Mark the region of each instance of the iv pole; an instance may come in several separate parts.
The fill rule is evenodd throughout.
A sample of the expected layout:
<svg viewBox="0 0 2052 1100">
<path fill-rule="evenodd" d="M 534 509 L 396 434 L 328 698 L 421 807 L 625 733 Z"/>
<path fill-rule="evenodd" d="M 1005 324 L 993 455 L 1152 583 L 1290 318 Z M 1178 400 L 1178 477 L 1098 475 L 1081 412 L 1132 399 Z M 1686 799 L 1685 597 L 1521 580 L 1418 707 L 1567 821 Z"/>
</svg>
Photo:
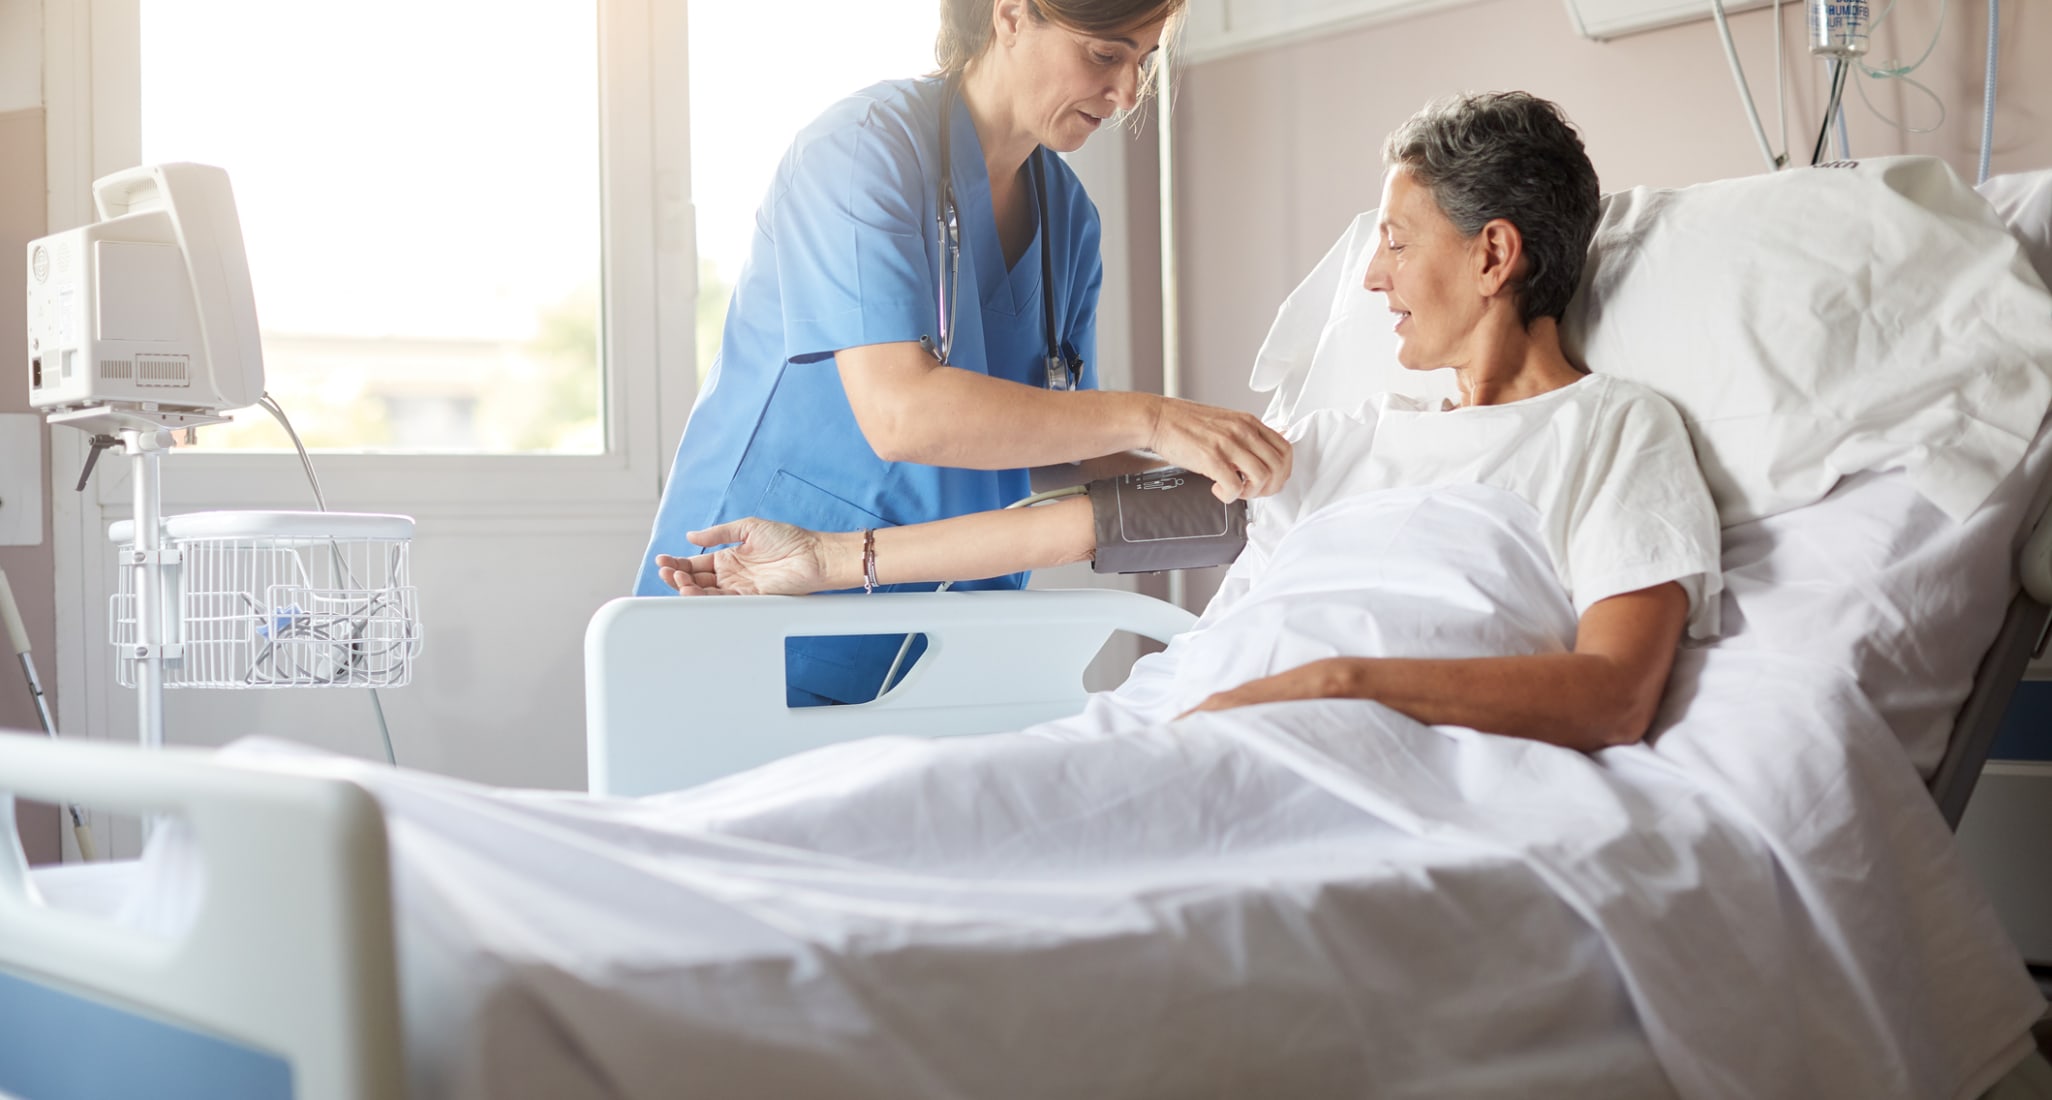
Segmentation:
<svg viewBox="0 0 2052 1100">
<path fill-rule="evenodd" d="M 1159 250 L 1161 302 L 1162 394 L 1173 399 L 1182 397 L 1182 367 L 1180 359 L 1180 327 L 1177 268 L 1173 127 L 1171 115 L 1172 71 L 1171 51 L 1164 50 L 1157 59 L 1155 92 L 1160 219 Z M 1189 598 L 1187 573 L 1179 569 L 1168 572 L 1168 601 L 1186 610 Z"/>
<path fill-rule="evenodd" d="M 139 742 L 148 749 L 163 746 L 165 663 L 182 659 L 183 646 L 170 637 L 171 625 L 180 621 L 170 600 L 177 587 L 169 582 L 183 561 L 180 551 L 163 549 L 161 505 L 161 459 L 174 444 L 172 430 L 229 422 L 227 417 L 203 412 L 164 409 L 151 403 L 123 403 L 50 413 L 48 422 L 74 427 L 93 435 L 93 443 L 80 484 L 85 485 L 100 451 L 117 445 L 132 462 L 133 480 L 134 543 L 123 555 L 119 566 L 133 570 L 135 600 L 136 640 L 121 656 L 135 664 Z"/>
</svg>

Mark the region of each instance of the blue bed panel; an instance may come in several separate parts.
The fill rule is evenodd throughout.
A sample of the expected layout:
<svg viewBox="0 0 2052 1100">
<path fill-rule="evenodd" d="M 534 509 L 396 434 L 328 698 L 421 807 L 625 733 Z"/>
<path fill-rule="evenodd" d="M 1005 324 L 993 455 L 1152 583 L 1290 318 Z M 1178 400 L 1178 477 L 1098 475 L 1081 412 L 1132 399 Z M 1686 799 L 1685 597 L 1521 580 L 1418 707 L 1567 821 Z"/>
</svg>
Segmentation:
<svg viewBox="0 0 2052 1100">
<path fill-rule="evenodd" d="M 1989 754 L 1990 760 L 2025 761 L 2052 761 L 2052 680 L 2025 680 L 2017 689 Z"/>
<path fill-rule="evenodd" d="M 0 1095 L 27 1100 L 104 1100 L 133 1097 L 161 1100 L 288 1100 L 294 1095 L 291 1065 L 277 1055 L 64 991 L 0 970 Z"/>
</svg>

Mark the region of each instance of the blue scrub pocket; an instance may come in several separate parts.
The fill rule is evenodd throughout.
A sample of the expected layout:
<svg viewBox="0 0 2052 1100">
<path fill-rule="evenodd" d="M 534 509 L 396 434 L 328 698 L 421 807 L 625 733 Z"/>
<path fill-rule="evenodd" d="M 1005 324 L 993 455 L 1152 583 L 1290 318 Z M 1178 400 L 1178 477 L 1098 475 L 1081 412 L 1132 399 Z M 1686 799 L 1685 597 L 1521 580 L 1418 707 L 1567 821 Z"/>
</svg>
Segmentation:
<svg viewBox="0 0 2052 1100">
<path fill-rule="evenodd" d="M 866 702 L 880 694 L 885 679 L 906 637 L 894 634 L 791 638 L 785 642 L 787 706 L 800 707 Z M 897 525 L 786 470 L 779 470 L 764 488 L 752 512 L 756 516 L 820 531 L 841 532 Z M 916 638 L 906 653 L 896 679 L 902 679 L 926 649 L 923 635 Z M 932 584 L 882 586 L 878 591 L 931 590 Z"/>
<path fill-rule="evenodd" d="M 885 527 L 897 525 L 787 470 L 780 469 L 773 475 L 755 502 L 753 515 L 820 531 L 852 531 L 872 527 Z"/>
</svg>

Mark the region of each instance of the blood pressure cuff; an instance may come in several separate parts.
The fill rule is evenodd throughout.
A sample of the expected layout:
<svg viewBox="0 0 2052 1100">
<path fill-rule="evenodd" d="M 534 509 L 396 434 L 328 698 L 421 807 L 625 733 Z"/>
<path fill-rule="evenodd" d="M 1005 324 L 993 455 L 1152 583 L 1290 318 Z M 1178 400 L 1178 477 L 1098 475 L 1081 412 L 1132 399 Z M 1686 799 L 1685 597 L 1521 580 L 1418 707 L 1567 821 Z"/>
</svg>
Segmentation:
<svg viewBox="0 0 2052 1100">
<path fill-rule="evenodd" d="M 1094 481 L 1087 486 L 1093 513 L 1096 546 L 1092 569 L 1098 573 L 1134 573 L 1216 566 L 1234 561 L 1246 543 L 1247 507 L 1243 499 L 1224 505 L 1213 495 L 1211 479 L 1180 469 L 1170 468 Z"/>
</svg>

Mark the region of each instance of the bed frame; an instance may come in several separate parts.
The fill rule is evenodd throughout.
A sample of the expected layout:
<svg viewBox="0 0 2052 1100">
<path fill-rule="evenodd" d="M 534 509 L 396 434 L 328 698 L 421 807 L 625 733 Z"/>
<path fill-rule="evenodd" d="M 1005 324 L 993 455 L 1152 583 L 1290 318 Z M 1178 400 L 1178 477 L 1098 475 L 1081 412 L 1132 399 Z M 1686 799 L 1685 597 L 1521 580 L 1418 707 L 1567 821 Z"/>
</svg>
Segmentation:
<svg viewBox="0 0 2052 1100">
<path fill-rule="evenodd" d="M 1945 753 L 1928 784 L 1949 827 L 1957 830 L 2011 701 L 2030 661 L 2044 653 L 2052 625 L 2052 505 L 2052 484 L 2040 485 L 2028 508 L 2029 535 L 2019 540 L 2016 558 L 2019 585 L 2006 610 L 2004 621 L 1978 668 L 1972 688 L 1959 713 Z"/>
<path fill-rule="evenodd" d="M 2019 591 L 2010 603 L 1994 643 L 1983 658 L 1970 693 L 1959 714 L 1946 750 L 1928 785 L 1949 827 L 1957 830 L 2009 706 L 2029 662 L 2043 651 L 2048 629 L 2052 629 L 2052 591 L 2037 597 L 2029 591 Z"/>
</svg>

